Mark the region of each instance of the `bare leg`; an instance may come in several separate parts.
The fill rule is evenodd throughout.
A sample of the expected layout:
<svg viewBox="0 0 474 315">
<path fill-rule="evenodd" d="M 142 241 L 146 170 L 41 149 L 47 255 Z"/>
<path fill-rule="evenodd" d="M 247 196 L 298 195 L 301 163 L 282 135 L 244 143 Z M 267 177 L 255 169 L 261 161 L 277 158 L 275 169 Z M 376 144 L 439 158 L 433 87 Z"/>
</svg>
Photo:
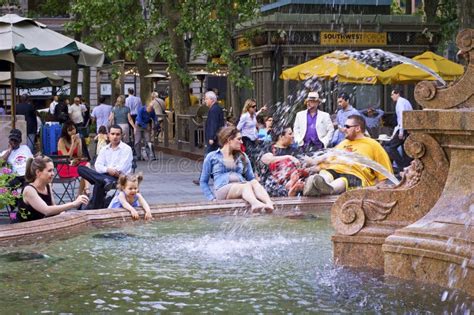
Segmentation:
<svg viewBox="0 0 474 315">
<path fill-rule="evenodd" d="M 346 191 L 346 182 L 343 178 L 339 178 L 329 183 L 334 189 L 334 194 L 341 194 Z"/>
<path fill-rule="evenodd" d="M 262 185 L 255 179 L 250 182 L 252 186 L 254 192 L 256 196 L 260 201 L 264 202 L 266 206 L 265 209 L 266 209 L 270 212 L 274 211 L 274 207 L 273 202 L 267 192 L 262 186 Z"/>
<path fill-rule="evenodd" d="M 82 195 L 85 194 L 89 196 L 90 194 L 90 188 L 91 184 L 88 181 L 81 177 L 79 185 L 78 195 Z M 85 166 L 89 168 L 91 168 L 91 166 L 89 162 L 88 163 L 83 166 Z"/>
<path fill-rule="evenodd" d="M 251 183 L 247 182 L 248 183 L 236 183 L 232 185 L 227 195 L 227 199 L 232 199 L 241 198 L 248 202 L 251 206 L 252 212 L 255 212 L 266 207 L 266 205 L 257 199 L 253 190 Z"/>
<path fill-rule="evenodd" d="M 85 181 L 83 178 L 81 178 L 79 183 L 78 194 L 78 195 L 82 195 L 84 193 Z"/>
</svg>

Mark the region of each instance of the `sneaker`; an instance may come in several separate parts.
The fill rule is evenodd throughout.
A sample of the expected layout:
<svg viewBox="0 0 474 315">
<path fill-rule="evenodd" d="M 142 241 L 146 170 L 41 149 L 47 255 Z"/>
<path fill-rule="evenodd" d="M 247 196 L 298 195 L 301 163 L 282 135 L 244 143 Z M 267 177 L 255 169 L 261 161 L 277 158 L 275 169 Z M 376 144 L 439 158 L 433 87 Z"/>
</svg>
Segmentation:
<svg viewBox="0 0 474 315">
<path fill-rule="evenodd" d="M 316 197 L 320 196 L 320 192 L 314 187 L 313 182 L 313 178 L 317 175 L 312 175 L 306 179 L 305 184 L 303 191 L 303 196 Z"/>
<path fill-rule="evenodd" d="M 304 197 L 305 196 L 309 196 L 316 197 L 323 195 L 330 195 L 334 193 L 334 191 L 333 187 L 328 184 L 321 175 L 317 174 L 311 176 L 306 180 L 305 185 L 303 192 Z"/>
<path fill-rule="evenodd" d="M 193 183 L 198 186 L 200 185 L 200 181 L 198 180 L 192 180 Z"/>
<path fill-rule="evenodd" d="M 116 181 L 111 180 L 107 178 L 105 178 L 104 181 L 105 185 L 104 186 L 104 190 L 107 191 L 108 191 L 115 188 L 116 186 Z"/>
<path fill-rule="evenodd" d="M 326 182 L 322 176 L 317 174 L 315 176 L 314 174 L 313 183 L 314 187 L 319 191 L 321 195 L 330 195 L 334 194 L 334 188 Z"/>
</svg>

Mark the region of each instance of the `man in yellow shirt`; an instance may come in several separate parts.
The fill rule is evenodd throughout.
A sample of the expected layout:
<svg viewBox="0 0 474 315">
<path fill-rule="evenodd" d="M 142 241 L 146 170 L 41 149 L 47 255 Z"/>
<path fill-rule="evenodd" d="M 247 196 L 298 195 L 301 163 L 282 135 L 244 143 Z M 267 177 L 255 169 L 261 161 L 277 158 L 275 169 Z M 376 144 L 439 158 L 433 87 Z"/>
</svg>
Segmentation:
<svg viewBox="0 0 474 315">
<path fill-rule="evenodd" d="M 316 196 L 328 194 L 340 194 L 350 189 L 361 187 L 373 186 L 380 182 L 387 180 L 387 177 L 371 168 L 335 157 L 330 158 L 316 159 L 311 162 L 318 165 L 314 169 L 320 173 L 311 176 L 306 180 L 303 195 L 308 196 Z M 364 117 L 356 115 L 351 115 L 347 119 L 343 129 L 346 138 L 334 148 L 337 149 L 356 153 L 366 157 L 380 164 L 393 174 L 393 171 L 389 156 L 381 145 L 376 140 L 363 136 L 366 128 Z"/>
</svg>

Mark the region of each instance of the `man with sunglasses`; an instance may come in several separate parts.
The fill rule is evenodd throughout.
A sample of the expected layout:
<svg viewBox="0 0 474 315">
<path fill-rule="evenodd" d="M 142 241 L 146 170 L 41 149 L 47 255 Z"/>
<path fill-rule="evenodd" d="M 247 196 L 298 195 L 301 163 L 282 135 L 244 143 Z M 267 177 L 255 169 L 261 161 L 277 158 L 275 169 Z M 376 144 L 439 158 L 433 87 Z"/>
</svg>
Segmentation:
<svg viewBox="0 0 474 315">
<path fill-rule="evenodd" d="M 305 184 L 303 195 L 308 196 L 317 196 L 329 194 L 340 194 L 348 190 L 360 187 L 374 186 L 380 182 L 387 180 L 386 176 L 362 165 L 348 162 L 346 159 L 338 159 L 337 157 L 321 158 L 308 158 L 306 162 L 310 164 L 315 165 L 312 170 L 318 173 L 309 177 Z M 393 174 L 392 167 L 389 156 L 381 145 L 375 140 L 365 136 L 364 134 L 366 127 L 364 118 L 358 115 L 350 115 L 346 121 L 343 128 L 345 139 L 335 147 L 335 149 L 347 151 L 356 153 L 366 157 L 380 164 Z"/>
</svg>

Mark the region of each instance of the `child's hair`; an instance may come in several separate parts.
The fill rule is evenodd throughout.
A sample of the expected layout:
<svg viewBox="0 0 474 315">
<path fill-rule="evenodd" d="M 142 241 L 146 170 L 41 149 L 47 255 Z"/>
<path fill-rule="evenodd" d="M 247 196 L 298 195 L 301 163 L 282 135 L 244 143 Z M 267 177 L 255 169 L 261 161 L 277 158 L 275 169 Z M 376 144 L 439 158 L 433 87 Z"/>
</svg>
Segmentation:
<svg viewBox="0 0 474 315">
<path fill-rule="evenodd" d="M 117 188 L 121 191 L 124 189 L 125 189 L 127 182 L 131 181 L 137 183 L 137 185 L 141 185 L 140 184 L 143 179 L 143 176 L 141 172 L 137 174 L 125 175 L 123 174 L 119 176 L 117 184 Z"/>
<path fill-rule="evenodd" d="M 27 182 L 31 183 L 35 181 L 36 179 L 36 171 L 43 171 L 46 167 L 47 163 L 53 162 L 52 159 L 47 156 L 38 155 L 33 158 L 28 158 L 26 165 L 25 178 Z"/>
<path fill-rule="evenodd" d="M 98 133 L 101 134 L 107 134 L 107 130 L 106 126 L 102 125 L 101 125 L 98 130 Z"/>
</svg>

